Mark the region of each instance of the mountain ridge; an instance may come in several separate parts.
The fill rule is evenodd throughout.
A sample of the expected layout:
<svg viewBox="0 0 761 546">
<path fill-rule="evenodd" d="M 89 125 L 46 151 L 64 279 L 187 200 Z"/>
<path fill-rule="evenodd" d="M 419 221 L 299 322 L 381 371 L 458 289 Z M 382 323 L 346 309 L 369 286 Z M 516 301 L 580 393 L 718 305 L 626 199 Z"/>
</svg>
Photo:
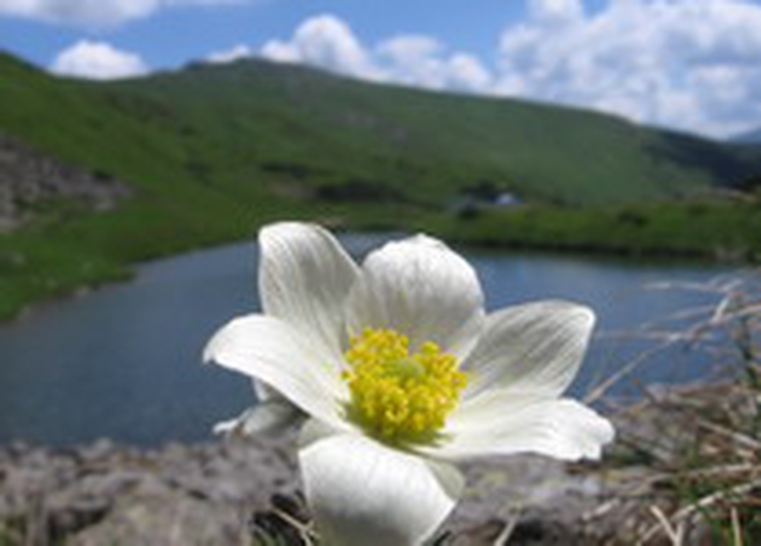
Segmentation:
<svg viewBox="0 0 761 546">
<path fill-rule="evenodd" d="M 736 187 L 761 164 L 761 155 L 695 136 L 642 127 L 615 116 L 521 100 L 435 93 L 401 86 L 371 84 L 304 66 L 276 64 L 260 59 L 246 59 L 227 64 L 193 63 L 182 69 L 127 80 L 95 82 L 53 77 L 19 61 L 8 63 L 7 55 L 0 74 L 9 63 L 26 79 L 37 80 L 35 92 L 55 95 L 46 102 L 27 98 L 7 99 L 8 90 L 0 87 L 0 100 L 23 106 L 11 112 L 0 107 L 0 129 L 56 153 L 100 164 L 95 167 L 114 168 L 114 149 L 98 150 L 123 139 L 107 130 L 95 131 L 92 126 L 121 124 L 139 140 L 158 137 L 156 160 L 175 155 L 178 148 L 216 172 L 224 166 L 250 171 L 252 179 L 274 178 L 258 165 L 280 163 L 296 165 L 303 175 L 287 181 L 305 194 L 319 197 L 322 189 L 354 184 L 362 178 L 369 187 L 386 186 L 408 201 L 440 207 L 471 184 L 484 180 L 533 200 L 572 204 L 668 199 L 706 191 L 715 186 Z M 28 125 L 28 119 L 20 121 L 24 103 L 33 103 L 36 116 L 47 121 L 49 135 Z M 55 134 L 82 135 L 81 143 L 95 146 L 87 158 Z M 71 112 L 57 112 L 50 104 L 70 104 Z M 132 172 L 120 173 L 118 164 L 115 173 L 129 179 L 145 178 Z M 248 168 L 240 162 L 243 152 L 252 160 Z M 213 147 L 221 157 L 205 158 Z"/>
<path fill-rule="evenodd" d="M 759 128 L 744 132 L 734 136 L 729 139 L 730 142 L 736 144 L 749 144 L 753 145 L 756 144 L 761 145 L 761 126 Z"/>
</svg>

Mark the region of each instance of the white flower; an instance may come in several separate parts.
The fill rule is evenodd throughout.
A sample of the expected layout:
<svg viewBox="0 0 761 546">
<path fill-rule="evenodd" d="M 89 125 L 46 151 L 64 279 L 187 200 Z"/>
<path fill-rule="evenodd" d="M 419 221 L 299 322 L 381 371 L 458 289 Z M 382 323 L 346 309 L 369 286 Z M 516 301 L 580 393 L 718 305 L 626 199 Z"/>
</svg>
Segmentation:
<svg viewBox="0 0 761 546">
<path fill-rule="evenodd" d="M 206 347 L 204 358 L 254 377 L 263 402 L 233 422 L 222 424 L 218 430 L 235 428 L 248 432 L 277 428 L 303 416 L 307 421 L 301 432 L 299 457 L 307 499 L 327 545 L 417 545 L 432 534 L 450 512 L 463 489 L 463 478 L 452 463 L 468 457 L 532 452 L 567 460 L 600 457 L 602 445 L 612 440 L 614 432 L 609 422 L 582 404 L 560 396 L 577 373 L 594 323 L 594 313 L 582 306 L 562 301 L 548 301 L 516 306 L 486 315 L 480 283 L 469 264 L 440 241 L 421 235 L 388 244 L 370 254 L 359 268 L 330 233 L 312 224 L 282 223 L 264 227 L 259 236 L 261 255 L 259 287 L 264 313 L 238 317 L 219 330 Z"/>
</svg>

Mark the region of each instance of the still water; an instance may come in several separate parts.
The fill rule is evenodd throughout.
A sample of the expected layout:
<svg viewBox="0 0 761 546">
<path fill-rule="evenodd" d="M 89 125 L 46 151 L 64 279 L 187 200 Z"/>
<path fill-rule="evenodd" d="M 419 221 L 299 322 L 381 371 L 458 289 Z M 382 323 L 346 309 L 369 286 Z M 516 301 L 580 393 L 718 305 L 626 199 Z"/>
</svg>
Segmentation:
<svg viewBox="0 0 761 546">
<path fill-rule="evenodd" d="M 18 439 L 64 446 L 107 436 L 126 443 L 154 446 L 172 440 L 195 441 L 209 439 L 212 423 L 235 415 L 253 400 L 249 381 L 244 377 L 213 366 L 202 365 L 200 355 L 207 338 L 229 318 L 258 309 L 255 290 L 256 246 L 248 242 L 144 264 L 133 282 L 101 289 L 84 297 L 41 308 L 19 321 L 0 327 L 0 444 Z M 542 254 L 468 250 L 463 252 L 479 273 L 490 309 L 543 298 L 568 298 L 593 307 L 598 315 L 597 333 L 582 372 L 571 391 L 582 395 L 591 384 L 620 367 L 641 345 L 634 346 L 612 334 L 683 309 L 716 301 L 714 296 L 682 291 L 647 291 L 643 286 L 658 281 L 707 281 L 725 272 L 720 268 L 702 265 L 649 264 Z M 676 349 L 647 364 L 632 381 L 622 382 L 619 392 L 640 383 L 667 382 L 699 376 L 706 363 L 693 353 Z M 344 244 L 359 258 L 389 236 L 352 235 L 343 237 Z"/>
</svg>

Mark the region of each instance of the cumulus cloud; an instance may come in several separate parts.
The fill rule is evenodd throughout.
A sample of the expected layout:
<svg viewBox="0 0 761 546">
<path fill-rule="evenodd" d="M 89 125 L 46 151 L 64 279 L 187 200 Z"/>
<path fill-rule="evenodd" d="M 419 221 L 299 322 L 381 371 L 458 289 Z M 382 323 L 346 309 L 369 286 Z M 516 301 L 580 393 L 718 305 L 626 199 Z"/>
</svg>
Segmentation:
<svg viewBox="0 0 761 546">
<path fill-rule="evenodd" d="M 456 89 L 474 92 L 490 90 L 492 86 L 492 76 L 477 57 L 463 53 L 456 53 L 449 58 L 446 63 L 445 68 L 447 75 L 448 87 Z"/>
<path fill-rule="evenodd" d="M 376 48 L 377 63 L 385 70 L 386 80 L 433 89 L 442 89 L 478 92 L 488 89 L 492 77 L 476 57 L 465 53 L 457 52 L 453 54 L 447 54 L 445 46 L 437 40 L 423 35 L 407 35 L 393 38 L 380 43 Z"/>
<path fill-rule="evenodd" d="M 304 20 L 290 39 L 269 41 L 259 52 L 266 57 L 278 61 L 306 63 L 352 76 L 430 88 L 521 97 L 580 106 L 622 115 L 643 123 L 673 127 L 721 137 L 761 125 L 761 31 L 761 6 L 748 0 L 611 0 L 595 12 L 586 12 L 582 0 L 526 0 L 526 19 L 505 29 L 495 40 L 497 62 L 489 66 L 469 52 L 450 51 L 444 43 L 430 36 L 410 35 L 392 37 L 375 44 L 363 44 L 345 21 L 328 14 Z"/>
<path fill-rule="evenodd" d="M 761 102 L 757 100 L 761 86 L 761 7 L 744 0 L 611 0 L 604 9 L 594 14 L 586 14 L 578 0 L 530 0 L 528 20 L 505 30 L 500 39 L 497 89 L 503 93 L 584 106 L 621 114 L 639 121 L 724 136 L 761 123 Z"/>
<path fill-rule="evenodd" d="M 1 0 L 0 5 L 0 15 L 12 16 L 48 22 L 80 25 L 90 27 L 110 27 L 131 20 L 145 17 L 164 7 L 183 6 L 205 6 L 239 4 L 247 3 L 252 0 Z"/>
<path fill-rule="evenodd" d="M 534 20 L 538 20 L 548 24 L 560 24 L 569 22 L 577 19 L 581 17 L 583 13 L 583 8 L 580 0 L 528 0 L 528 10 L 529 16 Z"/>
<path fill-rule="evenodd" d="M 125 78 L 143 75 L 148 72 L 148 67 L 139 55 L 117 49 L 105 42 L 82 40 L 58 54 L 51 67 L 52 72 L 62 75 L 90 79 L 104 80 Z"/>
<path fill-rule="evenodd" d="M 290 40 L 271 40 L 260 49 L 264 57 L 280 62 L 305 63 L 343 74 L 376 81 L 411 85 L 434 89 L 448 89 L 464 91 L 482 91 L 490 84 L 491 76 L 476 57 L 460 52 L 448 53 L 444 45 L 432 37 L 421 35 L 404 35 L 391 38 L 371 47 L 362 44 L 345 21 L 333 15 L 321 15 L 306 20 L 296 30 Z"/>
<path fill-rule="evenodd" d="M 252 56 L 253 52 L 250 47 L 244 44 L 238 44 L 227 50 L 213 52 L 206 57 L 206 61 L 211 63 L 218 64 L 229 63 L 241 59 L 247 58 Z"/>
<path fill-rule="evenodd" d="M 308 19 L 297 28 L 291 39 L 286 41 L 274 40 L 267 42 L 262 49 L 262 55 L 274 61 L 307 63 L 325 69 L 358 77 L 381 80 L 382 76 L 368 53 L 344 21 L 332 15 L 321 15 Z"/>
</svg>

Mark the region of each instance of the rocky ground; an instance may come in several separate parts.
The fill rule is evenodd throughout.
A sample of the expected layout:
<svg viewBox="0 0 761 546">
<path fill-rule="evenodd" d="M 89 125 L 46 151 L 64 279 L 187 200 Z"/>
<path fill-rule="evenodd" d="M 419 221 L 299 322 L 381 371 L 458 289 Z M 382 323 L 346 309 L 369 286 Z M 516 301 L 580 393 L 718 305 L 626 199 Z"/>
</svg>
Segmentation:
<svg viewBox="0 0 761 546">
<path fill-rule="evenodd" d="M 298 544 L 308 516 L 301 505 L 292 438 L 273 439 L 226 440 L 200 445 L 171 444 L 151 452 L 120 446 L 106 440 L 73 449 L 53 450 L 17 443 L 0 451 L 0 545 L 169 546 L 273 544 L 262 537 L 275 535 L 287 538 L 284 544 Z M 629 544 L 670 544 L 659 524 L 660 515 L 675 513 L 678 503 L 672 478 L 657 461 L 673 461 L 680 449 L 695 437 L 671 406 L 674 397 L 667 393 L 616 415 L 617 443 L 607 454 L 603 463 L 568 465 L 532 455 L 475 462 L 464 467 L 469 483 L 463 499 L 446 525 L 440 544 L 468 546 L 509 544 L 514 545 Z M 692 524 L 685 529 L 686 544 L 712 544 L 704 525 Z M 729 390 L 710 391 L 711 400 L 724 405 L 734 403 Z M 692 392 L 676 400 L 699 401 Z M 739 453 L 737 447 L 728 446 L 732 453 Z"/>
<path fill-rule="evenodd" d="M 131 194 L 129 186 L 105 172 L 98 171 L 90 172 L 66 163 L 0 134 L 0 232 L 12 230 L 30 218 L 34 207 L 44 202 L 59 198 L 75 198 L 95 210 L 107 210 L 113 207 L 118 200 Z"/>
<path fill-rule="evenodd" d="M 290 441 L 230 441 L 192 446 L 174 444 L 157 451 L 146 452 L 119 446 L 105 440 L 85 447 L 58 451 L 16 444 L 0 454 L 0 513 L 4 522 L 0 534 L 8 544 L 64 544 L 81 546 L 120 545 L 240 545 L 252 543 L 248 522 L 255 514 L 265 529 L 274 509 L 282 508 L 300 519 L 298 480 L 293 457 L 294 450 Z M 574 521 L 580 518 L 592 522 L 595 508 L 614 493 L 607 483 L 610 477 L 586 467 L 571 469 L 550 460 L 522 456 L 505 461 L 489 461 L 467 467 L 469 483 L 466 495 L 447 527 L 458 544 L 492 544 L 509 522 L 517 521 L 513 539 L 525 539 L 524 543 L 563 544 L 569 535 L 585 533 Z M 621 474 L 621 480 L 637 478 Z"/>
</svg>

